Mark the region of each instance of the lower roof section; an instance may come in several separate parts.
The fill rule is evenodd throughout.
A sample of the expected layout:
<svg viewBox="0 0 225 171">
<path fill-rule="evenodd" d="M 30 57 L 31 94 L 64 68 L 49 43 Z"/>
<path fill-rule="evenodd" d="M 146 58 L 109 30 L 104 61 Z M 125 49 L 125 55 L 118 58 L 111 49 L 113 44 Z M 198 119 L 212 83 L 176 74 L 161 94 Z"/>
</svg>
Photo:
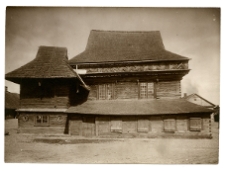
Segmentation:
<svg viewBox="0 0 225 171">
<path fill-rule="evenodd" d="M 54 112 L 52 113 L 57 112 L 66 112 L 67 109 L 62 109 L 48 108 L 22 108 L 15 110 L 18 112 Z"/>
<path fill-rule="evenodd" d="M 212 110 L 206 108 L 189 102 L 183 99 L 169 100 L 140 100 L 136 99 L 138 100 L 98 100 L 88 101 L 80 105 L 74 106 L 69 108 L 66 112 L 67 113 L 87 114 L 108 115 L 152 115 L 173 114 L 178 114 L 199 113 L 212 113 Z"/>
</svg>

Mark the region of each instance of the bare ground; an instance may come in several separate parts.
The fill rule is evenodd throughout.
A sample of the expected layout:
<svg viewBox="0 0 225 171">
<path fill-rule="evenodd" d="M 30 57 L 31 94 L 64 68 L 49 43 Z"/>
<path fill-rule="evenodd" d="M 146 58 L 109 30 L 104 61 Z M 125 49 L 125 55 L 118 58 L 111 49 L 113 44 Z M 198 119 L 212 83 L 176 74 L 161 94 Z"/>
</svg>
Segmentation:
<svg viewBox="0 0 225 171">
<path fill-rule="evenodd" d="M 168 139 L 164 138 L 152 139 L 121 139 L 117 140 L 115 139 L 111 140 L 107 139 L 102 140 L 96 139 L 75 139 L 75 137 L 71 137 L 66 135 L 50 136 L 27 134 L 17 134 L 17 119 L 12 119 L 10 120 L 6 120 L 5 125 L 5 130 L 10 134 L 5 136 L 5 162 L 8 163 L 76 163 L 80 164 L 87 163 L 130 163 L 167 164 L 218 164 L 218 158 L 219 143 L 218 132 L 218 123 L 213 123 L 212 133 L 213 131 L 213 139 Z"/>
</svg>

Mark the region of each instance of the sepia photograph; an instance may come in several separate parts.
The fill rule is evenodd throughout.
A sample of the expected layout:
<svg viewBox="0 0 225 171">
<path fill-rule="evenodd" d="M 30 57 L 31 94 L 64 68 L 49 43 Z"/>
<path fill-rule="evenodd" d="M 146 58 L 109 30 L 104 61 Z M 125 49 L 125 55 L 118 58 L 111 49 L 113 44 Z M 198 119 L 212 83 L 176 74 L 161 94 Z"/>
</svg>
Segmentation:
<svg viewBox="0 0 225 171">
<path fill-rule="evenodd" d="M 7 6 L 5 12 L 5 70 L 4 77 L 5 87 L 4 144 L 4 163 L 35 163 L 88 164 L 210 164 L 217 165 L 219 161 L 220 103 L 220 61 L 221 9 L 213 7 L 102 7 L 35 7 Z"/>
</svg>

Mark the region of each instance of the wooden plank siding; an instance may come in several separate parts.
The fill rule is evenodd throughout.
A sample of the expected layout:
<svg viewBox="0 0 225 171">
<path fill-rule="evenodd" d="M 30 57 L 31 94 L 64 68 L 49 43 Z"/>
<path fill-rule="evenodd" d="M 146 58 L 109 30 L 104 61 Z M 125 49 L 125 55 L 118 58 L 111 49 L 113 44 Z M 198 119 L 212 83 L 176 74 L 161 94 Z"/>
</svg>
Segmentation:
<svg viewBox="0 0 225 171">
<path fill-rule="evenodd" d="M 118 82 L 116 85 L 115 90 L 115 94 L 116 98 L 114 99 L 138 99 L 138 83 L 136 82 Z"/>
<path fill-rule="evenodd" d="M 160 99 L 167 98 L 180 98 L 181 96 L 181 88 L 180 81 L 170 81 L 166 82 L 158 82 L 156 85 L 156 92 L 157 90 L 156 94 L 157 98 L 162 98 Z"/>
<path fill-rule="evenodd" d="M 179 116 L 136 116 L 131 117 L 129 116 L 93 116 L 91 119 L 90 116 L 85 116 L 79 115 L 83 117 L 78 119 L 70 120 L 70 126 L 70 131 L 69 131 L 71 135 L 80 135 L 89 137 L 89 136 L 93 137 L 97 136 L 98 137 L 109 137 L 107 138 L 124 137 L 162 137 L 166 136 L 181 137 L 204 137 L 211 138 L 211 133 L 209 128 L 210 126 L 210 117 L 205 115 L 202 119 L 202 125 L 201 130 L 197 132 L 190 129 L 190 118 L 185 115 Z M 170 129 L 165 130 L 166 127 Z M 172 129 L 170 128 L 172 123 Z M 83 118 L 86 117 L 86 119 Z"/>
<path fill-rule="evenodd" d="M 54 134 L 55 133 L 60 134 L 64 134 L 67 122 L 67 115 L 63 113 L 48 113 L 40 112 L 42 113 L 34 112 L 31 113 L 21 112 L 18 118 L 18 131 L 21 133 L 40 133 L 45 134 L 45 133 L 49 134 L 50 133 Z M 48 121 L 47 125 L 45 122 L 42 126 L 41 123 L 37 125 L 37 118 L 38 116 L 43 117 L 41 116 L 45 116 L 48 118 L 47 123 Z"/>
<path fill-rule="evenodd" d="M 69 85 L 59 84 L 60 85 L 55 85 L 50 83 L 48 84 L 46 83 L 43 85 L 38 86 L 38 83 L 34 84 L 32 81 L 31 84 L 22 84 L 21 86 L 21 90 L 20 107 L 23 108 L 66 108 L 70 105 L 70 101 L 69 97 L 70 89 Z"/>
<path fill-rule="evenodd" d="M 52 98 L 31 98 L 21 99 L 20 102 L 20 107 L 23 108 L 67 108 L 69 105 L 69 97 L 58 97 L 56 96 Z"/>
<path fill-rule="evenodd" d="M 110 83 L 106 84 L 90 85 L 91 89 L 88 96 L 88 100 L 96 100 L 100 99 L 104 100 L 99 97 L 100 88 L 103 88 L 104 85 L 110 85 L 112 88 L 112 93 L 111 91 L 112 96 L 110 99 L 115 99 L 113 100 L 120 99 L 150 99 L 159 98 L 163 99 L 165 98 L 176 99 L 181 97 L 181 88 L 180 81 L 159 82 L 141 82 L 135 81 L 137 82 L 131 81 L 122 82 Z M 107 96 L 107 88 L 105 88 L 104 91 L 105 92 L 105 96 Z M 105 100 L 110 100 L 108 99 L 110 98 L 105 98 Z M 103 92 L 101 90 L 101 97 Z M 144 86 L 145 83 L 145 88 Z"/>
</svg>

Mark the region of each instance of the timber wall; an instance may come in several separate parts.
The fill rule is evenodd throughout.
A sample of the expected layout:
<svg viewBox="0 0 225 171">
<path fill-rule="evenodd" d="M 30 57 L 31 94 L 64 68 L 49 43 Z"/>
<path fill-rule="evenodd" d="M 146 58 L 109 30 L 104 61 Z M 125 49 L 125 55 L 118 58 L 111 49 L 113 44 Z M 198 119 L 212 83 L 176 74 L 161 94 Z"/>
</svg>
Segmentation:
<svg viewBox="0 0 225 171">
<path fill-rule="evenodd" d="M 180 81 L 169 81 L 165 82 L 148 82 L 153 84 L 152 85 L 151 89 L 153 92 L 150 98 L 150 96 L 147 98 L 154 99 L 152 98 L 163 99 L 167 98 L 174 99 L 179 99 L 181 96 L 181 85 Z M 110 99 L 137 99 L 141 98 L 140 95 L 140 83 L 142 82 L 119 81 L 114 83 L 108 83 L 114 85 L 111 87 L 113 87 L 112 91 L 113 97 Z M 99 84 L 89 85 L 91 89 L 88 96 L 88 100 L 98 100 L 99 87 L 100 83 Z"/>
<path fill-rule="evenodd" d="M 46 83 L 38 87 L 38 83 L 30 82 L 21 85 L 20 107 L 23 108 L 66 108 L 70 105 L 70 101 L 69 97 L 70 89 L 69 84 L 55 84 L 52 82 Z"/>
<path fill-rule="evenodd" d="M 61 113 L 44 113 L 33 112 L 31 113 L 21 112 L 18 118 L 18 132 L 22 133 L 26 133 L 45 134 L 63 134 L 66 132 L 67 122 L 67 114 Z M 41 122 L 43 123 L 37 123 L 37 117 L 39 116 L 41 117 L 46 116 L 47 122 L 45 123 L 44 124 L 42 120 Z"/>
<path fill-rule="evenodd" d="M 211 138 L 211 121 L 209 116 L 204 116 L 200 117 L 196 116 L 189 117 L 184 115 L 176 116 L 132 116 L 90 116 L 92 115 L 86 116 L 79 115 L 69 118 L 69 134 L 74 136 L 95 137 L 109 138 L 142 137 L 150 138 L 155 137 L 176 137 L 199 138 Z M 190 125 L 190 120 L 194 118 L 200 119 L 200 130 L 191 130 Z M 172 125 L 173 129 L 170 130 L 170 125 L 168 125 L 167 121 L 174 121 L 174 125 Z M 166 126 L 169 126 L 167 129 Z"/>
</svg>

